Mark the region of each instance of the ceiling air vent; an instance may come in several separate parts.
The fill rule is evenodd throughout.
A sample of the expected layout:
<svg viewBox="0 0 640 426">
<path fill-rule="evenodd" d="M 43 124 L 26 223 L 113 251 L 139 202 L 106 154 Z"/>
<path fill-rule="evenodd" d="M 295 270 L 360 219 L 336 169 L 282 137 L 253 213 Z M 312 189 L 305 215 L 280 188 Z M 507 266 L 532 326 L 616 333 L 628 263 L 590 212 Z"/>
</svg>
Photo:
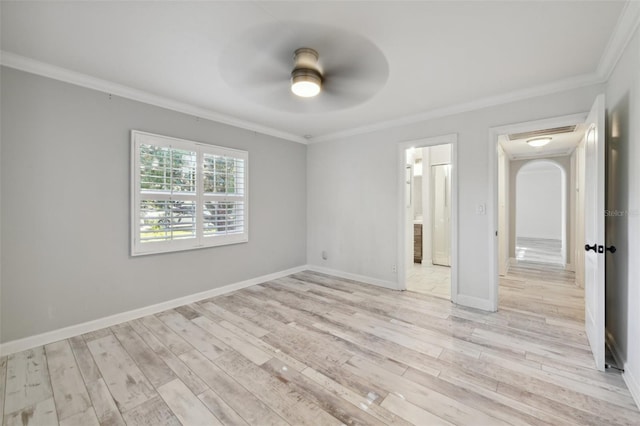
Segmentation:
<svg viewBox="0 0 640 426">
<path fill-rule="evenodd" d="M 569 125 L 571 126 L 566 126 L 540 130 L 519 133 L 509 134 L 508 137 L 510 141 L 517 140 L 526 139 L 530 139 L 540 137 L 549 136 L 566 133 L 571 133 L 575 131 L 578 125 Z"/>
</svg>

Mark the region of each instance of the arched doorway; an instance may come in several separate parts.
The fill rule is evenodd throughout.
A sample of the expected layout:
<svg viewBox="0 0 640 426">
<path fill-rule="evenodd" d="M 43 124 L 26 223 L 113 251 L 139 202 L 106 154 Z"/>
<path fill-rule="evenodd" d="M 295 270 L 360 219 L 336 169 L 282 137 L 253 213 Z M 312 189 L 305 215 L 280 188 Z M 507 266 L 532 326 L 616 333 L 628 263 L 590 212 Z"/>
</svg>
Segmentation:
<svg viewBox="0 0 640 426">
<path fill-rule="evenodd" d="M 565 266 L 567 259 L 567 216 L 566 171 L 556 162 L 549 160 L 534 160 L 526 162 L 517 172 L 516 177 L 515 204 L 515 257 L 518 262 L 522 261 L 560 265 Z"/>
</svg>

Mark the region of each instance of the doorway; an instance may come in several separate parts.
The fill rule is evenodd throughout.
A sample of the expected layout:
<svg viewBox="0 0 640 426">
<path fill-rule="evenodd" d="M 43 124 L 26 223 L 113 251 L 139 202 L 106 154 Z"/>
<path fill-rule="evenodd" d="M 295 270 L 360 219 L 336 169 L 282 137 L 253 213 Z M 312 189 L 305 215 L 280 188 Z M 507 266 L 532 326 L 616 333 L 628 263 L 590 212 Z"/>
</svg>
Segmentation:
<svg viewBox="0 0 640 426">
<path fill-rule="evenodd" d="M 555 235 L 560 235 L 560 250 L 562 258 L 555 268 L 574 272 L 580 248 L 585 246 L 578 241 L 580 235 L 577 231 L 583 211 L 578 209 L 578 199 L 576 190 L 579 186 L 578 156 L 584 140 L 586 114 L 571 115 L 495 128 L 490 129 L 490 165 L 491 175 L 489 213 L 493 220 L 490 228 L 494 262 L 492 264 L 494 281 L 490 288 L 490 300 L 491 310 L 496 311 L 498 307 L 499 276 L 505 277 L 512 266 L 517 265 L 517 232 L 516 205 L 517 177 L 522 169 L 526 171 L 525 165 L 543 161 L 559 166 L 564 177 L 556 191 L 564 192 L 564 204 L 560 206 L 560 232 L 555 231 Z M 529 141 L 542 138 L 549 138 L 553 141 L 542 147 L 534 147 Z M 540 238 L 543 234 L 536 232 L 525 236 L 532 236 Z M 557 207 L 552 214 L 559 212 Z"/>
<path fill-rule="evenodd" d="M 567 223 L 566 210 L 573 210 L 567 199 L 567 181 L 565 171 L 561 164 L 565 163 L 570 165 L 571 161 L 569 155 L 555 159 L 534 159 L 526 162 L 516 169 L 515 206 L 515 212 L 508 212 L 515 217 L 515 261 L 537 263 L 565 267 L 567 263 Z"/>
<path fill-rule="evenodd" d="M 570 198 L 573 203 L 571 210 L 583 216 L 572 221 L 569 242 L 574 244 L 568 252 L 572 263 L 579 262 L 579 251 L 584 257 L 584 289 L 577 285 L 574 275 L 573 284 L 582 296 L 578 302 L 582 310 L 577 326 L 584 325 L 597 370 L 604 370 L 605 339 L 604 334 L 604 255 L 606 254 L 604 242 L 604 189 L 605 185 L 604 172 L 604 124 L 605 118 L 604 95 L 598 95 L 589 114 L 580 114 L 490 129 L 489 141 L 490 145 L 490 214 L 492 227 L 490 227 L 492 283 L 489 288 L 491 310 L 498 310 L 498 292 L 502 290 L 502 283 L 506 281 L 498 277 L 500 257 L 498 239 L 499 234 L 507 231 L 498 228 L 503 221 L 499 219 L 498 194 L 500 187 L 497 177 L 499 173 L 498 158 L 501 136 L 513 141 L 520 135 L 527 135 L 529 149 L 535 147 L 537 133 L 549 133 L 562 128 L 570 127 L 579 140 L 564 155 L 571 154 L 571 170 L 570 174 L 572 194 Z M 583 188 L 585 209 L 580 210 L 574 207 L 578 204 L 576 192 Z M 585 226 L 582 242 L 575 223 L 581 221 Z M 545 303 L 544 299 L 546 295 L 542 294 L 539 299 L 529 300 L 541 308 Z M 562 155 L 546 148 L 545 154 L 555 156 Z M 581 177 L 579 167 L 581 161 L 583 169 Z M 557 306 L 553 312 L 562 311 Z M 554 144 L 561 148 L 561 144 Z M 502 304 L 502 293 L 500 299 Z"/>
<path fill-rule="evenodd" d="M 456 276 L 456 250 L 455 237 L 457 224 L 455 163 L 456 151 L 455 142 L 458 138 L 454 135 L 402 143 L 400 147 L 400 160 L 402 164 L 402 173 L 401 228 L 399 270 L 399 288 L 455 301 L 455 296 L 457 289 Z"/>
</svg>

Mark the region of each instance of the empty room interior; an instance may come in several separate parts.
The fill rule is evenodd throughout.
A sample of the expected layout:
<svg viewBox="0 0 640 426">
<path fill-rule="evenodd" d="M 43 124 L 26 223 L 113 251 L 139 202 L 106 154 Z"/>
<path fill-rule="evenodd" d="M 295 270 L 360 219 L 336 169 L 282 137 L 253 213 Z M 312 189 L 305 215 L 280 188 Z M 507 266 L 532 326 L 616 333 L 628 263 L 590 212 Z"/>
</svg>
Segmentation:
<svg viewBox="0 0 640 426">
<path fill-rule="evenodd" d="M 631 0 L 593 1 L 227 1 L 105 2 L 1 1 L 0 14 L 0 425 L 619 425 L 640 424 L 640 114 L 640 1 Z"/>
</svg>

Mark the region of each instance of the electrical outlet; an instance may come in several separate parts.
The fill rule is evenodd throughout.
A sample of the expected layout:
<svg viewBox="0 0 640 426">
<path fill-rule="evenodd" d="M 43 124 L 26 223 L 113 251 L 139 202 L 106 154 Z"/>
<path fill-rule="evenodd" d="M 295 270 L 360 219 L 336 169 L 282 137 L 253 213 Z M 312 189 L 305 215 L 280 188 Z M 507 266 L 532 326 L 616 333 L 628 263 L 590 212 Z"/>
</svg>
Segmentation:
<svg viewBox="0 0 640 426">
<path fill-rule="evenodd" d="M 326 251 L 322 251 L 321 255 L 323 260 L 327 260 L 328 258 L 327 252 Z"/>
<path fill-rule="evenodd" d="M 393 273 L 397 273 L 397 265 L 393 264 L 392 267 L 392 271 Z"/>
</svg>

